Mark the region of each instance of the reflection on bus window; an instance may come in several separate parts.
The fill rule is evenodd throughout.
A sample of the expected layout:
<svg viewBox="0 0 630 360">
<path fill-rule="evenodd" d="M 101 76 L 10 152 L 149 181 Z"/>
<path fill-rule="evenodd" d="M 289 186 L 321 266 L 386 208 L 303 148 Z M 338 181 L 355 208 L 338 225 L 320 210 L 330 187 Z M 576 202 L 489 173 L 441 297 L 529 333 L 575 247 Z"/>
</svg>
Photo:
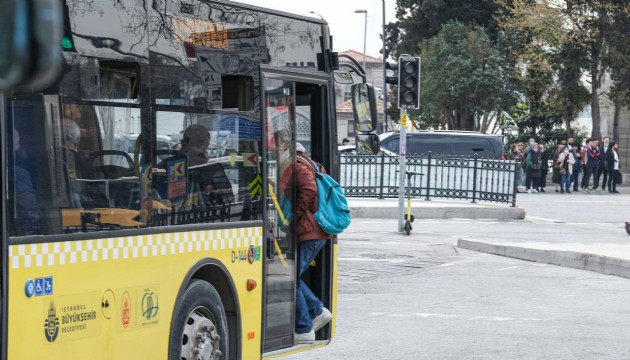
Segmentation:
<svg viewBox="0 0 630 360">
<path fill-rule="evenodd" d="M 260 122 L 252 118 L 239 114 L 224 114 L 218 115 L 170 112 L 158 112 L 156 117 L 158 137 L 169 137 L 181 146 L 181 150 L 158 150 L 158 154 L 167 154 L 167 157 L 158 157 L 159 162 L 153 174 L 154 198 L 167 208 L 154 211 L 152 225 L 166 225 L 247 220 L 259 218 L 262 210 L 261 203 L 262 189 L 251 190 L 260 176 L 259 158 L 262 135 Z"/>
</svg>

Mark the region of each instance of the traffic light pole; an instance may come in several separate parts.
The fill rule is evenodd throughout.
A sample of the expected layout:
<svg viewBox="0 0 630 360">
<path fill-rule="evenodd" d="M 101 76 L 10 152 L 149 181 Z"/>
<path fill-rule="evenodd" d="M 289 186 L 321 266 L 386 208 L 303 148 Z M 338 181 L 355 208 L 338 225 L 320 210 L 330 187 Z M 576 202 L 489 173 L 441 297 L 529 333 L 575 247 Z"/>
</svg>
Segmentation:
<svg viewBox="0 0 630 360">
<path fill-rule="evenodd" d="M 399 57 L 398 65 L 398 84 L 399 88 L 398 101 L 398 107 L 401 111 L 399 149 L 399 232 L 404 232 L 404 216 L 405 206 L 404 206 L 406 171 L 406 130 L 409 121 L 407 113 L 408 109 L 418 109 L 420 97 L 420 58 L 404 54 Z"/>
<path fill-rule="evenodd" d="M 399 200 L 398 223 L 398 232 L 404 232 L 405 197 L 406 164 L 406 129 L 408 120 L 407 109 L 403 108 L 401 111 L 400 130 L 399 145 Z"/>
</svg>

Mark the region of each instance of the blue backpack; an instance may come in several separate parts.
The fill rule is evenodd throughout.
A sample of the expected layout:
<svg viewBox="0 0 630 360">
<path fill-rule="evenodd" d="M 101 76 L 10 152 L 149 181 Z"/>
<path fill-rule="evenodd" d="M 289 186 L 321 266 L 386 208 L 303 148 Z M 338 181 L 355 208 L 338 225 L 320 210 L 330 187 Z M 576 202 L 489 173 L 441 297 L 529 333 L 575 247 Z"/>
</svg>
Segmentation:
<svg viewBox="0 0 630 360">
<path fill-rule="evenodd" d="M 318 196 L 318 211 L 314 213 L 314 217 L 324 232 L 332 235 L 336 235 L 340 233 L 348 227 L 351 221 L 350 210 L 346 198 L 340 185 L 330 176 L 320 171 L 319 165 L 309 159 L 298 156 L 297 158 L 311 167 L 315 173 Z"/>
</svg>

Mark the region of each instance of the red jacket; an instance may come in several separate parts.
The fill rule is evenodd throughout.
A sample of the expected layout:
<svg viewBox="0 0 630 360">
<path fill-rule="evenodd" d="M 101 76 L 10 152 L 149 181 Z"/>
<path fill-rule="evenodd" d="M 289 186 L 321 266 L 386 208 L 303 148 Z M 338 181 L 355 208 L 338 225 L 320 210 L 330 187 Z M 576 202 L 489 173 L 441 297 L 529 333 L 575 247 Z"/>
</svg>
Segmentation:
<svg viewBox="0 0 630 360">
<path fill-rule="evenodd" d="M 311 165 L 302 161 L 298 158 L 296 162 L 295 171 L 295 176 L 297 196 L 295 216 L 295 233 L 299 242 L 310 240 L 332 239 L 332 235 L 325 233 L 318 224 L 313 214 L 318 210 L 317 187 L 315 179 L 315 173 Z M 303 157 L 307 161 L 308 157 L 302 153 L 298 153 L 298 156 Z M 325 172 L 323 165 L 320 171 Z"/>
</svg>

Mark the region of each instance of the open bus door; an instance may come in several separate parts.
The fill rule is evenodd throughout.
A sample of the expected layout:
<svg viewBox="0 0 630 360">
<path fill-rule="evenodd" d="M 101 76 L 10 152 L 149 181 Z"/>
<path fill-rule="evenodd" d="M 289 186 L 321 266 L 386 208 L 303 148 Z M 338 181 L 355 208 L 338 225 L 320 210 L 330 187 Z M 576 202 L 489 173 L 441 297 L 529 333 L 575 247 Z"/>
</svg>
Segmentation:
<svg viewBox="0 0 630 360">
<path fill-rule="evenodd" d="M 330 152 L 324 150 L 324 146 L 321 140 L 333 138 L 321 132 L 334 127 L 324 121 L 331 118 L 326 113 L 328 99 L 326 94 L 327 78 L 320 75 L 305 75 L 304 70 L 300 74 L 271 70 L 263 71 L 264 107 L 266 135 L 265 172 L 268 179 L 267 200 L 267 213 L 265 238 L 266 246 L 264 275 L 263 332 L 263 355 L 272 355 L 294 346 L 296 281 L 297 281 L 297 241 L 292 230 L 292 211 L 295 198 L 295 187 L 291 185 L 294 179 L 293 167 L 296 162 L 296 142 L 301 143 L 306 149 L 306 153 L 329 167 L 333 167 Z M 317 297 L 323 302 L 324 306 L 334 312 L 333 286 L 335 286 L 333 271 L 333 241 L 329 241 L 323 250 L 315 260 L 316 264 L 309 269 L 302 278 Z M 326 326 L 317 332 L 317 342 L 327 342 L 332 337 L 332 326 Z"/>
</svg>

